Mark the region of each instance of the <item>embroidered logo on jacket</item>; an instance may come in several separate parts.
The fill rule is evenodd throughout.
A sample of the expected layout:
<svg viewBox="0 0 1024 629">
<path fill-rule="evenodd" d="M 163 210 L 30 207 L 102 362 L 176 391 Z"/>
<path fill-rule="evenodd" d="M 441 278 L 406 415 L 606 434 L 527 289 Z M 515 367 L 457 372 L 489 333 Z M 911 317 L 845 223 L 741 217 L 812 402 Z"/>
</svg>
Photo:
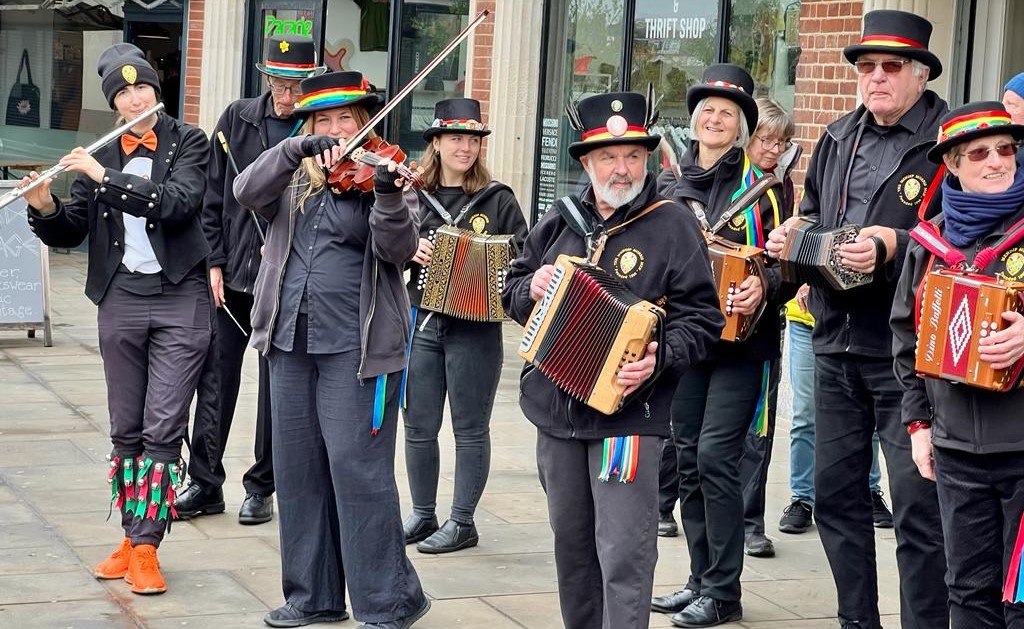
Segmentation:
<svg viewBox="0 0 1024 629">
<path fill-rule="evenodd" d="M 614 272 L 620 279 L 630 279 L 637 276 L 644 266 L 644 257 L 642 252 L 635 248 L 629 247 L 620 251 L 615 257 L 613 263 Z"/>
<path fill-rule="evenodd" d="M 898 197 L 900 202 L 908 206 L 914 206 L 920 201 L 927 186 L 927 182 L 925 178 L 918 174 L 912 174 L 902 177 L 898 184 Z"/>
<path fill-rule="evenodd" d="M 1014 247 L 1007 251 L 1000 257 L 1000 261 L 1004 266 L 1004 271 L 998 275 L 1005 280 L 1019 280 L 1024 273 L 1024 247 Z"/>
<path fill-rule="evenodd" d="M 469 223 L 473 230 L 475 232 L 479 234 L 487 234 L 486 230 L 489 219 L 485 214 L 479 213 L 470 216 Z"/>
</svg>

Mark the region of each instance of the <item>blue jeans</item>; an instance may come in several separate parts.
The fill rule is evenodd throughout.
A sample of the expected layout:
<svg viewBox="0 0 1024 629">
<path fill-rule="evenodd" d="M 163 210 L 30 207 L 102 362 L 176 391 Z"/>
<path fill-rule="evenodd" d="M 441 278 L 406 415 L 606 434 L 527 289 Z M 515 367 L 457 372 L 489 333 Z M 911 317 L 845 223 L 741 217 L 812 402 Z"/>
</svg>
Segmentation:
<svg viewBox="0 0 1024 629">
<path fill-rule="evenodd" d="M 793 501 L 799 500 L 814 506 L 814 473 L 815 455 L 814 451 L 815 429 L 814 392 L 815 380 L 814 357 L 811 340 L 812 327 L 798 321 L 789 320 L 787 326 L 789 333 L 789 372 L 792 391 L 792 425 L 790 433 L 790 486 Z M 878 460 L 879 438 L 876 430 L 873 436 L 872 448 L 873 456 L 868 480 L 871 493 L 879 492 L 881 475 Z"/>
</svg>

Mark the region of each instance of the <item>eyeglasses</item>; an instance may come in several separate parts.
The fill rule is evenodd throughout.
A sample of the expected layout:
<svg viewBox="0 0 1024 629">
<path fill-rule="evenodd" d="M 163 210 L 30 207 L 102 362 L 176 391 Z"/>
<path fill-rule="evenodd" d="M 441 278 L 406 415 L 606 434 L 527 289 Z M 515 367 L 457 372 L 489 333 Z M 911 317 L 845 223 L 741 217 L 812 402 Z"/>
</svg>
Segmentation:
<svg viewBox="0 0 1024 629">
<path fill-rule="evenodd" d="M 281 84 L 273 81 L 269 81 L 269 88 L 273 95 L 278 96 L 282 96 L 287 91 L 293 96 L 297 96 L 301 95 L 301 89 L 299 84 Z"/>
<path fill-rule="evenodd" d="M 995 151 L 1000 157 L 1009 157 L 1015 155 L 1018 151 L 1019 145 L 1016 143 L 1006 143 L 991 147 L 980 147 L 960 154 L 958 157 L 966 155 L 971 162 L 981 162 L 988 158 L 990 151 Z"/>
<path fill-rule="evenodd" d="M 910 59 L 892 59 L 894 60 L 874 61 L 863 60 L 855 62 L 854 64 L 859 74 L 872 74 L 880 64 L 885 74 L 895 74 L 900 73 L 904 65 L 912 63 Z"/>
<path fill-rule="evenodd" d="M 779 147 L 780 152 L 786 152 L 793 146 L 793 142 L 789 140 L 773 140 L 770 138 L 754 135 L 760 142 L 763 150 L 769 151 L 777 147 Z"/>
</svg>

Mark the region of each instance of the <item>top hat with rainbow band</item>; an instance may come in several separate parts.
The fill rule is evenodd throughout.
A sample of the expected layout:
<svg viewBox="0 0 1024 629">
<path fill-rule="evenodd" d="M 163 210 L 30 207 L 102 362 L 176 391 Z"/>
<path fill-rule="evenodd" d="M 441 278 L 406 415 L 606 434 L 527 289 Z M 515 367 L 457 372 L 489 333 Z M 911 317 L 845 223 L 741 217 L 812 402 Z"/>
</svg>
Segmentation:
<svg viewBox="0 0 1024 629">
<path fill-rule="evenodd" d="M 653 95 L 649 98 L 637 93 L 623 92 L 597 95 L 582 99 L 578 103 L 566 105 L 566 110 L 571 126 L 582 134 L 582 140 L 569 144 L 568 151 L 571 157 L 578 160 L 587 153 L 597 148 L 614 145 L 638 144 L 643 146 L 648 150 L 655 150 L 661 139 L 660 135 L 650 134 L 648 130 L 658 116 L 653 110 Z"/>
<path fill-rule="evenodd" d="M 312 39 L 287 35 L 269 37 L 267 56 L 264 64 L 256 63 L 256 68 L 265 75 L 286 79 L 299 80 L 326 72 L 326 67 L 317 65 L 317 57 L 315 45 Z"/>
<path fill-rule="evenodd" d="M 1010 135 L 1016 141 L 1024 140 L 1024 125 L 1014 124 L 1010 115 L 1002 104 L 996 101 L 979 101 L 962 106 L 947 113 L 941 120 L 936 145 L 929 150 L 927 156 L 933 163 L 941 163 L 943 155 L 959 144 L 983 137 L 994 135 Z"/>
<path fill-rule="evenodd" d="M 851 64 L 856 62 L 861 55 L 869 53 L 889 53 L 921 62 L 930 68 L 929 81 L 938 78 L 942 72 L 942 65 L 937 56 L 928 50 L 932 27 L 931 23 L 923 17 L 908 12 L 896 10 L 876 10 L 865 13 L 862 38 L 859 43 L 844 48 L 843 54 Z"/>
<path fill-rule="evenodd" d="M 344 107 L 360 106 L 372 113 L 384 104 L 384 97 L 377 93 L 359 71 L 345 71 L 343 72 L 332 72 L 304 79 L 301 83 L 302 94 L 298 99 L 293 114 L 302 115 L 323 110 Z"/>
</svg>

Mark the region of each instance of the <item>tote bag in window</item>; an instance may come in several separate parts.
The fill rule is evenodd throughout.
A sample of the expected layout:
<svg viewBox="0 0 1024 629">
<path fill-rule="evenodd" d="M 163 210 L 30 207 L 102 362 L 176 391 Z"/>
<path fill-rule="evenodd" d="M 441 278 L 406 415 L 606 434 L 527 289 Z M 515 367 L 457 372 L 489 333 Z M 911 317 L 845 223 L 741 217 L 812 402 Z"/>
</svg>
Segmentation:
<svg viewBox="0 0 1024 629">
<path fill-rule="evenodd" d="M 6 124 L 14 126 L 39 127 L 40 123 L 40 116 L 39 112 L 40 100 L 39 88 L 33 83 L 30 69 L 27 48 L 22 55 L 17 76 L 16 83 L 12 86 L 8 100 L 6 115 Z M 22 74 L 24 70 L 28 82 L 22 82 Z"/>
</svg>

